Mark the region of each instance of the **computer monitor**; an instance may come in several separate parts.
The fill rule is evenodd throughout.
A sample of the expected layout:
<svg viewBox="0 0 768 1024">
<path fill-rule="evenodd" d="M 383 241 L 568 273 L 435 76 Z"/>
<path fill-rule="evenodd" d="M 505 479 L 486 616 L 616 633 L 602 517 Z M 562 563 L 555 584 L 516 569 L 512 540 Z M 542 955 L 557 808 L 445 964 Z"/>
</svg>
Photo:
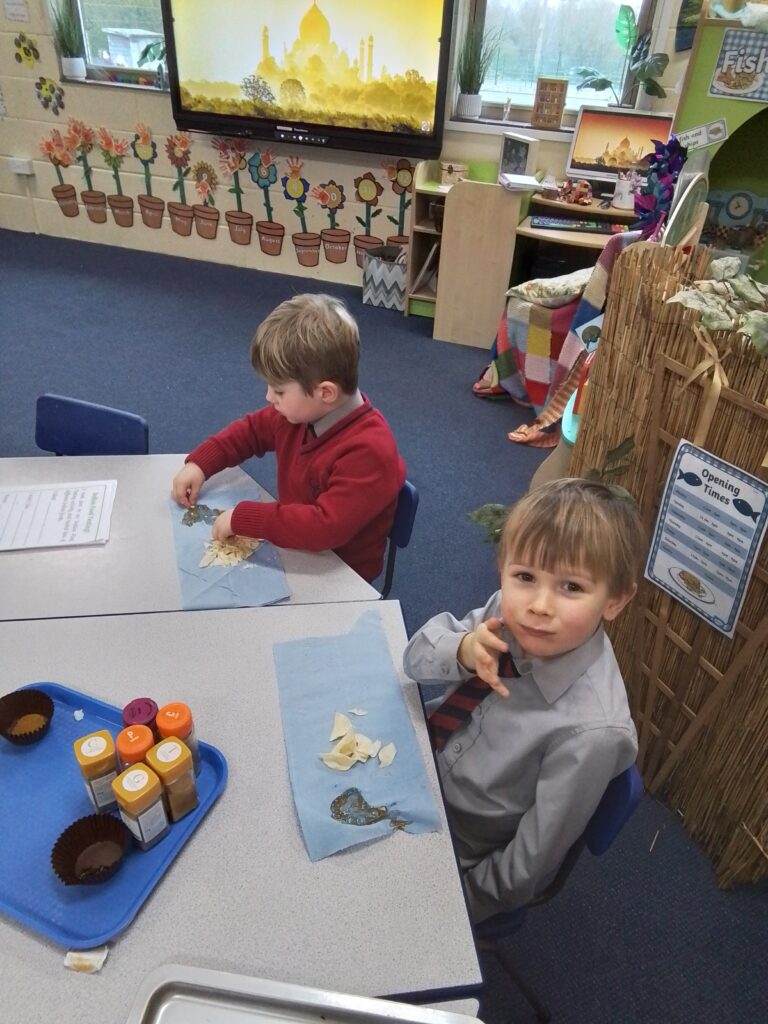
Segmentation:
<svg viewBox="0 0 768 1024">
<path fill-rule="evenodd" d="M 567 177 L 601 181 L 616 181 L 619 171 L 626 171 L 633 168 L 643 173 L 642 159 L 654 150 L 654 140 L 667 142 L 671 132 L 673 117 L 671 113 L 646 112 L 629 109 L 582 106 L 579 111 L 568 157 L 566 171 Z"/>
</svg>

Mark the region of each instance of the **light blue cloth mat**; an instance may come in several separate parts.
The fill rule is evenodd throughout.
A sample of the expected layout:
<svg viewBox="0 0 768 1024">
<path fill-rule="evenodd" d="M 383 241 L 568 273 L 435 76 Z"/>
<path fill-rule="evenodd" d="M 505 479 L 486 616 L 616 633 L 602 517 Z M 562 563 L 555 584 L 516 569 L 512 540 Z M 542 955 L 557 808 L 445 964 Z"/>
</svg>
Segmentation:
<svg viewBox="0 0 768 1024">
<path fill-rule="evenodd" d="M 407 822 L 403 830 L 413 834 L 440 830 L 440 819 L 413 727 L 390 655 L 379 612 L 367 611 L 347 634 L 280 643 L 273 646 L 284 737 L 294 800 L 308 854 L 313 862 L 352 846 L 394 833 L 393 822 Z M 327 767 L 319 757 L 338 742 L 329 740 L 335 712 L 346 714 L 356 731 L 374 740 L 394 743 L 398 751 L 392 763 L 383 769 L 375 757 L 342 772 Z M 371 808 L 387 806 L 388 817 L 371 824 L 356 825 L 333 819 L 331 808 L 332 801 L 351 788 L 357 789 Z M 349 708 L 366 710 L 364 717 L 348 714 Z"/>
<path fill-rule="evenodd" d="M 218 487 L 213 483 L 206 483 L 198 496 L 197 512 L 206 517 L 191 525 L 184 525 L 184 516 L 189 511 L 180 506 L 171 498 L 169 502 L 177 561 L 177 568 L 183 607 L 187 610 L 261 606 L 272 604 L 291 596 L 279 553 L 273 545 L 263 541 L 248 558 L 233 566 L 209 566 L 202 569 L 199 564 L 204 555 L 207 542 L 211 540 L 211 532 L 215 516 L 202 508 L 223 510 L 232 509 L 240 500 L 260 500 L 262 495 L 255 481 L 247 481 L 243 487 Z"/>
</svg>

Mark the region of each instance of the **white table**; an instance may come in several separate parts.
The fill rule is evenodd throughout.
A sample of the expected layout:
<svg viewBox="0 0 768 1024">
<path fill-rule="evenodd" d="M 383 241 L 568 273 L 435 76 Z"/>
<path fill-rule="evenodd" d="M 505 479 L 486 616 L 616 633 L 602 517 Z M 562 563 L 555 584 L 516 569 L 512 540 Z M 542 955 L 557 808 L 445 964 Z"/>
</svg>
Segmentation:
<svg viewBox="0 0 768 1024">
<path fill-rule="evenodd" d="M 184 455 L 152 455 L 144 456 L 45 457 L 0 459 L 0 487 L 106 479 L 118 480 L 109 541 L 105 545 L 6 552 L 0 552 L 0 620 L 78 616 L 182 610 L 171 521 L 167 504 L 172 480 L 183 461 Z M 316 553 L 280 549 L 290 594 L 289 604 L 377 600 L 380 594 L 331 551 Z M 241 469 L 231 469 L 216 475 L 216 483 L 236 483 L 249 478 Z M 271 498 L 261 489 L 265 501 Z"/>
<path fill-rule="evenodd" d="M 394 835 L 311 864 L 299 833 L 286 766 L 272 655 L 273 642 L 347 632 L 367 609 L 379 611 L 421 746 L 428 777 L 441 807 L 438 785 L 416 686 L 406 684 L 399 665 L 407 637 L 397 601 L 311 606 L 0 622 L 4 688 L 8 691 L 31 681 L 57 681 L 119 706 L 144 690 L 160 701 L 180 696 L 192 705 L 199 736 L 217 746 L 228 759 L 230 771 L 226 789 L 128 929 L 116 939 L 99 976 L 78 975 L 63 968 L 63 949 L 5 916 L 0 918 L 0 976 L 3 980 L 1 1019 L 18 1024 L 79 1024 L 83 1021 L 123 1021 L 140 980 L 155 966 L 172 962 L 365 995 L 399 994 L 451 990 L 445 998 L 459 999 L 482 981 L 447 826 L 439 833 Z M 163 925 L 169 914 L 184 925 L 176 934 Z M 0 834 L 4 843 L 10 833 L 0 808 Z"/>
</svg>

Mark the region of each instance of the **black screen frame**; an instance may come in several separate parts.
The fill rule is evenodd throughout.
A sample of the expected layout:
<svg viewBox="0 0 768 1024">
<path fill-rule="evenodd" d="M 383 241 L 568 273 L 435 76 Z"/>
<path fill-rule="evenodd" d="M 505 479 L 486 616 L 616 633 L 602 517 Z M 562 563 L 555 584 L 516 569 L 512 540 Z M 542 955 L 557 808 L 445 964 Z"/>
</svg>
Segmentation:
<svg viewBox="0 0 768 1024">
<path fill-rule="evenodd" d="M 454 0 L 444 0 L 438 66 L 436 103 L 433 130 L 429 136 L 404 133 L 379 132 L 367 129 L 257 117 L 244 117 L 205 111 L 189 111 L 182 107 L 174 31 L 172 0 L 160 0 L 166 44 L 166 61 L 173 118 L 179 130 L 199 132 L 226 137 L 243 137 L 293 145 L 308 145 L 323 149 L 372 152 L 390 155 L 424 158 L 437 157 L 441 151 L 445 119 Z"/>
</svg>

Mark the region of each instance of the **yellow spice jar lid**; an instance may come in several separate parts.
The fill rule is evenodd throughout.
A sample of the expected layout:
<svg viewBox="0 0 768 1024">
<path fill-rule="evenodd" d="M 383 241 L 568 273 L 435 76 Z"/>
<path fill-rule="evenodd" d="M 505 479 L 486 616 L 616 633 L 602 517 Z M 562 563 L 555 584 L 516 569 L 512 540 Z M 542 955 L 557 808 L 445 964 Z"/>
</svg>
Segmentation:
<svg viewBox="0 0 768 1024">
<path fill-rule="evenodd" d="M 145 764 L 131 766 L 121 773 L 112 783 L 112 790 L 120 807 L 134 816 L 138 815 L 160 797 L 162 790 L 160 780 L 153 770 Z"/>
<path fill-rule="evenodd" d="M 83 774 L 87 778 L 91 778 L 107 772 L 115 765 L 115 748 L 113 738 L 107 730 L 100 730 L 79 738 L 73 744 L 76 758 Z"/>
<path fill-rule="evenodd" d="M 160 741 L 146 753 L 146 763 L 151 766 L 165 785 L 169 785 L 186 772 L 193 770 L 193 764 L 191 752 L 183 741 L 174 737 Z"/>
</svg>

